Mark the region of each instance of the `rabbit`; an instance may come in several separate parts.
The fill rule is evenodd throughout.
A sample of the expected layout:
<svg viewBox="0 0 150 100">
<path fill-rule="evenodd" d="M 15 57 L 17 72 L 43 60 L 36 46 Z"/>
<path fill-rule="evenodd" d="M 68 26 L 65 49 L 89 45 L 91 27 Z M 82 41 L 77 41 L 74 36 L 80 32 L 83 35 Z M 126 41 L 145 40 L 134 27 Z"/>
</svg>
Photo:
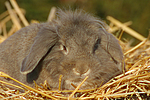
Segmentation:
<svg viewBox="0 0 150 100">
<path fill-rule="evenodd" d="M 98 18 L 86 13 L 82 10 L 71 11 L 71 10 L 67 11 L 59 10 L 57 13 L 57 18 L 50 22 L 40 23 L 35 23 L 25 27 L 21 29 L 8 38 L 0 44 L 0 71 L 4 72 L 23 83 L 29 86 L 34 87 L 34 80 L 38 84 L 43 83 L 46 79 L 52 90 L 59 88 L 59 78 L 62 74 L 61 83 L 61 90 L 72 90 L 76 88 L 71 85 L 71 83 L 77 86 L 84 80 L 87 75 L 88 79 L 81 85 L 80 89 L 90 89 L 95 88 L 109 81 L 110 79 L 123 72 L 123 53 L 118 41 L 111 33 L 107 32 L 106 26 L 103 21 Z M 1 78 L 1 80 L 5 80 L 11 83 L 18 84 L 6 78 Z"/>
</svg>

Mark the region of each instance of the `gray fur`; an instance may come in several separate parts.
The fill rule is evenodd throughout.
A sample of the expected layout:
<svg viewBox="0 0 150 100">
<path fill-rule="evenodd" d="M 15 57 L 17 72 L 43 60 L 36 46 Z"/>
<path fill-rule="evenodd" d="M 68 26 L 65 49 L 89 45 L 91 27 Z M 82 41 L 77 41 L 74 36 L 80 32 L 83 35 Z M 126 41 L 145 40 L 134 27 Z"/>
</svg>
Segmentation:
<svg viewBox="0 0 150 100">
<path fill-rule="evenodd" d="M 122 73 L 122 66 L 123 54 L 120 46 L 116 38 L 111 34 L 106 31 L 104 23 L 100 20 L 81 11 L 76 10 L 75 12 L 67 11 L 62 11 L 60 10 L 58 14 L 58 18 L 51 22 L 36 24 L 32 24 L 29 26 L 25 27 L 18 31 L 7 39 L 2 43 L 0 45 L 0 70 L 8 74 L 18 80 L 30 86 L 34 86 L 33 80 L 35 80 L 37 84 L 43 83 L 46 79 L 50 85 L 52 89 L 58 89 L 58 80 L 60 75 L 63 75 L 62 80 L 62 89 L 74 89 L 70 84 L 78 85 L 86 76 L 90 76 L 89 77 L 86 82 L 82 85 L 80 89 L 86 89 L 93 88 L 100 85 L 101 82 L 105 83 L 113 77 L 117 75 Z M 4 80 L 6 79 L 0 78 Z"/>
</svg>

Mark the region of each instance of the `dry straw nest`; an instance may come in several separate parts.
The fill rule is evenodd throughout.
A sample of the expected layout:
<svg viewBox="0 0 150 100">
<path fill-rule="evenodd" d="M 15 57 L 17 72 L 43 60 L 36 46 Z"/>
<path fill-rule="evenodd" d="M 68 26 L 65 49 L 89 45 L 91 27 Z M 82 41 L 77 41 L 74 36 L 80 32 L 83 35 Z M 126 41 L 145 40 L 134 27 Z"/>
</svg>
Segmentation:
<svg viewBox="0 0 150 100">
<path fill-rule="evenodd" d="M 49 86 L 47 82 L 45 81 L 41 86 L 37 86 L 35 82 L 35 88 L 31 88 L 31 87 L 25 85 L 2 72 L 0 72 L 0 77 L 8 77 L 13 80 L 21 84 L 23 86 L 22 87 L 11 84 L 0 80 L 0 98 L 3 99 L 36 99 L 40 100 L 47 99 L 87 99 L 102 99 L 106 100 L 113 99 L 125 99 L 123 100 L 130 99 L 140 99 L 138 100 L 146 99 L 150 98 L 150 45 L 150 41 L 142 36 L 141 35 L 130 28 L 127 26 L 131 25 L 131 22 L 122 23 L 115 19 L 109 16 L 107 18 L 110 22 L 110 28 L 109 32 L 113 33 L 120 29 L 123 30 L 120 34 L 118 38 L 124 52 L 124 58 L 126 70 L 124 73 L 112 79 L 108 82 L 102 86 L 94 89 L 88 90 L 79 90 L 80 87 L 85 80 L 86 82 L 86 77 L 80 85 L 75 88 L 75 90 L 67 90 L 61 91 L 59 88 L 57 91 L 53 91 L 49 90 Z M 7 11 L 1 14 L 0 17 L 0 42 L 1 42 L 18 30 L 23 27 L 29 25 L 24 16 L 25 12 L 25 10 L 21 9 L 14 0 L 10 0 L 10 2 L 5 2 L 6 7 Z M 131 35 L 141 41 L 139 44 L 133 47 L 130 46 L 130 42 L 126 41 L 122 41 L 120 39 L 124 40 L 123 39 L 122 35 L 123 33 L 127 33 Z M 48 19 L 48 21 L 50 21 L 55 17 L 55 13 L 56 9 L 55 7 L 51 9 Z M 19 90 L 13 90 L 5 86 L 6 84 L 24 90 L 24 92 L 20 92 Z M 6 25 L 8 22 L 12 22 L 11 28 L 7 30 Z M 60 81 L 61 83 L 61 79 L 60 77 Z M 33 21 L 36 22 L 38 21 Z"/>
</svg>

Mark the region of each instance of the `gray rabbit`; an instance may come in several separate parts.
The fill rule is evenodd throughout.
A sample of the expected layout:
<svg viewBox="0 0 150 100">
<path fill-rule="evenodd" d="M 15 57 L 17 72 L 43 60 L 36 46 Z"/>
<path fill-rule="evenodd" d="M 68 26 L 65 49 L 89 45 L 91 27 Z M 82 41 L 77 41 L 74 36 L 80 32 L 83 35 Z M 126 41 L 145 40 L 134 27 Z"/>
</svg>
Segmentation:
<svg viewBox="0 0 150 100">
<path fill-rule="evenodd" d="M 0 71 L 4 72 L 8 74 L 14 78 L 30 86 L 34 86 L 33 79 L 38 84 L 42 83 L 46 80 L 50 85 L 52 89 L 58 89 L 59 85 L 59 78 L 61 74 L 62 76 L 61 86 L 62 90 L 67 89 L 75 89 L 71 84 L 72 83 L 77 86 L 81 83 L 86 76 L 90 76 L 88 78 L 80 88 L 81 89 L 85 89 L 94 88 L 99 85 L 103 82 L 103 84 L 109 80 L 117 75 L 122 73 L 123 67 L 122 61 L 123 59 L 123 54 L 120 46 L 117 39 L 111 34 L 106 31 L 104 23 L 100 20 L 80 10 L 72 11 L 65 11 L 59 10 L 57 15 L 57 19 L 50 22 L 42 23 L 31 24 L 30 26 L 25 27 L 18 31 L 7 39 L 2 43 L 0 45 Z M 1 78 L 0 79 L 12 82 L 9 79 Z"/>
</svg>

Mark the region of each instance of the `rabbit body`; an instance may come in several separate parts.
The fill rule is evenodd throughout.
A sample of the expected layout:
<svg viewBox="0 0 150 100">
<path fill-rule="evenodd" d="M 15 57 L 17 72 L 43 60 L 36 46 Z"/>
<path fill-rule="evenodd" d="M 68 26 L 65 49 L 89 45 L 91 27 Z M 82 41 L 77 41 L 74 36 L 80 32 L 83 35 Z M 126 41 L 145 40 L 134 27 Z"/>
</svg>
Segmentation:
<svg viewBox="0 0 150 100">
<path fill-rule="evenodd" d="M 2 43 L 0 45 L 0 71 L 4 72 L 16 79 L 30 86 L 34 86 L 33 80 L 35 80 L 37 84 L 43 83 L 46 79 L 52 89 L 58 89 L 59 85 L 59 78 L 62 74 L 61 87 L 63 89 L 75 89 L 71 84 L 72 83 L 77 86 L 81 83 L 86 76 L 88 76 L 88 78 L 80 88 L 80 89 L 84 89 L 95 88 L 96 86 L 100 86 L 102 82 L 105 83 L 113 77 L 117 75 L 122 73 L 123 68 L 122 66 L 123 54 L 120 46 L 116 38 L 111 34 L 106 31 L 105 26 L 102 21 L 81 11 L 74 11 L 76 12 L 66 11 L 67 12 L 59 11 L 57 19 L 52 21 L 53 22 L 31 24 L 30 26 L 25 27 L 18 31 L 7 39 Z M 6 79 L 0 78 L 4 80 Z"/>
</svg>

